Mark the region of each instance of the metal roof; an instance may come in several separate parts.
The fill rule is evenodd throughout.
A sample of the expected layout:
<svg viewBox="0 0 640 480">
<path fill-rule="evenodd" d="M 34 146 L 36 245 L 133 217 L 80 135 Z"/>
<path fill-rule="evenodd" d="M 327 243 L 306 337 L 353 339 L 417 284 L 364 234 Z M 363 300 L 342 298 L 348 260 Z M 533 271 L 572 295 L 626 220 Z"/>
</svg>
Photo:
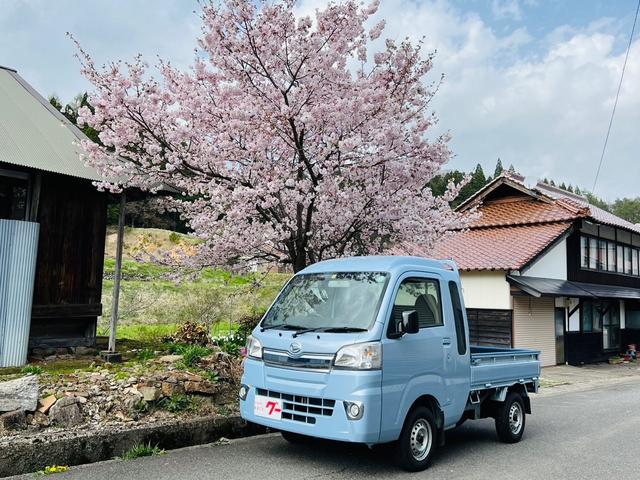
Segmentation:
<svg viewBox="0 0 640 480">
<path fill-rule="evenodd" d="M 640 289 L 627 287 L 587 283 L 554 279 L 512 275 L 508 275 L 507 280 L 513 285 L 519 288 L 523 291 L 535 297 L 547 296 L 560 297 L 588 298 L 609 299 L 621 299 L 640 300 Z"/>
<path fill-rule="evenodd" d="M 84 165 L 80 157 L 83 151 L 78 142 L 87 138 L 83 133 L 28 84 L 15 70 L 0 66 L 0 161 L 16 165 L 92 180 L 104 180 L 97 171 Z"/>
</svg>

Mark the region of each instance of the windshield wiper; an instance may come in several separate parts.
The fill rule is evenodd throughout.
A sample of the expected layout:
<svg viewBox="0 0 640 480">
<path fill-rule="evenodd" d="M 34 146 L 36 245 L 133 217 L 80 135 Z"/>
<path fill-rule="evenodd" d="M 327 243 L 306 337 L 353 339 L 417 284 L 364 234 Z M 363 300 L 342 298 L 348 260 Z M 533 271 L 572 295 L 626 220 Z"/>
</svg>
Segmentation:
<svg viewBox="0 0 640 480">
<path fill-rule="evenodd" d="M 357 332 L 364 332 L 368 331 L 367 329 L 358 327 L 348 327 L 321 327 L 311 328 L 300 330 L 296 332 L 291 336 L 294 338 L 305 333 L 314 332 L 344 333 Z"/>
<path fill-rule="evenodd" d="M 343 326 L 345 327 L 330 327 L 319 330 L 323 332 L 338 333 L 361 332 L 365 332 L 369 330 L 365 328 L 355 327 L 349 327 Z"/>
<path fill-rule="evenodd" d="M 301 326 L 289 324 L 282 323 L 280 324 L 276 324 L 270 325 L 263 327 L 261 327 L 261 332 L 263 332 L 267 330 L 279 328 L 285 330 L 302 330 L 305 328 Z"/>
</svg>

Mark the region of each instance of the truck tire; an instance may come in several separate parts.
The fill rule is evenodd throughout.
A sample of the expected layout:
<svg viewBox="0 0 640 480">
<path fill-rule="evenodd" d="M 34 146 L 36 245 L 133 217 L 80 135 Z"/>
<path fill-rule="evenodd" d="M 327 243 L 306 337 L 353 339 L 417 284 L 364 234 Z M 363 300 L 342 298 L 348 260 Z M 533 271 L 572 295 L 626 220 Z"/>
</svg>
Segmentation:
<svg viewBox="0 0 640 480">
<path fill-rule="evenodd" d="M 414 472 L 423 470 L 427 468 L 437 444 L 438 432 L 433 413 L 429 408 L 421 406 L 412 410 L 408 415 L 406 419 L 401 433 L 395 447 L 395 459 L 397 464 L 406 471 Z"/>
<path fill-rule="evenodd" d="M 291 432 L 285 431 L 281 431 L 282 437 L 288 442 L 294 444 L 302 444 L 306 443 L 311 439 L 308 436 Z"/>
<path fill-rule="evenodd" d="M 498 437 L 501 442 L 508 443 L 516 443 L 521 440 L 525 427 L 526 417 L 524 403 L 520 394 L 515 392 L 509 392 L 506 397 L 504 402 L 499 403 L 496 409 L 495 424 Z"/>
</svg>

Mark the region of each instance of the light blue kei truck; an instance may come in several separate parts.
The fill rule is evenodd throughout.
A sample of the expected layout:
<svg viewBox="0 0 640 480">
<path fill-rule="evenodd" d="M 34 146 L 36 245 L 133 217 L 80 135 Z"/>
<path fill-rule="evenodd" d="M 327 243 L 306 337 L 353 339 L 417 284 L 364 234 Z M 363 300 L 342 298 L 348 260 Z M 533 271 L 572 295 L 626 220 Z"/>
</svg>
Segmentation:
<svg viewBox="0 0 640 480">
<path fill-rule="evenodd" d="M 240 413 L 245 420 L 281 431 L 284 438 L 291 442 L 307 441 L 311 437 L 373 445 L 393 442 L 396 461 L 404 470 L 415 471 L 426 469 L 436 446 L 444 445 L 445 431 L 459 426 L 467 419 L 494 418 L 498 439 L 513 444 L 521 439 L 525 426 L 525 415 L 531 412 L 529 393 L 538 391 L 540 369 L 539 352 L 533 350 L 469 346 L 469 333 L 458 270 L 453 262 L 413 257 L 371 256 L 319 262 L 294 275 L 284 287 L 248 340 L 240 393 Z"/>
</svg>

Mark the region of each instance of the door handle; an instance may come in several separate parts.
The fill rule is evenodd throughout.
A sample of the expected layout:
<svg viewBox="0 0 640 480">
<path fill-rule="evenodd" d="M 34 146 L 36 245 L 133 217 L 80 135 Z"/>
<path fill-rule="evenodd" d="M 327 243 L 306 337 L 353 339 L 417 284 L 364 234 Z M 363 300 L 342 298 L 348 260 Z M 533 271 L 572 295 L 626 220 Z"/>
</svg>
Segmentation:
<svg viewBox="0 0 640 480">
<path fill-rule="evenodd" d="M 451 342 L 451 338 L 447 337 L 443 337 L 442 340 L 442 344 L 446 346 L 451 345 L 452 341 Z"/>
</svg>

